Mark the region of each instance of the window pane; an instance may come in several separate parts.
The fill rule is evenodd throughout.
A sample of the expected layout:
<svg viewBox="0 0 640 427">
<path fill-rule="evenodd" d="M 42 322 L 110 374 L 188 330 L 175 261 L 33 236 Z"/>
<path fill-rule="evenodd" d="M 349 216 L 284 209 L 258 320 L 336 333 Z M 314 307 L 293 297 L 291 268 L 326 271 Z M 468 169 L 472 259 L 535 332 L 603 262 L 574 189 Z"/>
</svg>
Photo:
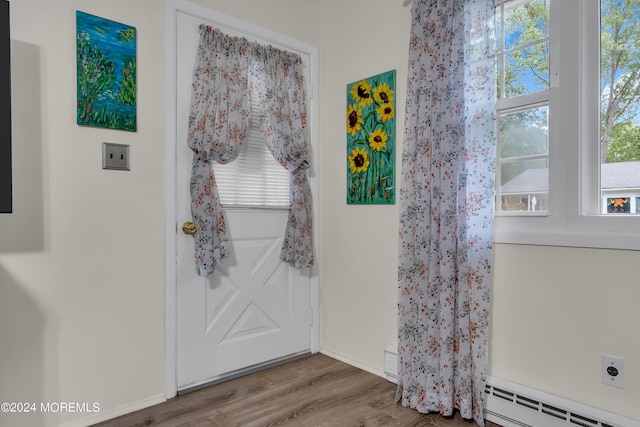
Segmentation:
<svg viewBox="0 0 640 427">
<path fill-rule="evenodd" d="M 503 114 L 499 116 L 500 136 L 500 159 L 528 156 L 546 156 L 548 153 L 548 107 L 544 106 L 536 108 L 509 114 Z"/>
<path fill-rule="evenodd" d="M 500 21 L 497 27 L 499 32 L 496 58 L 498 99 L 511 98 L 508 110 L 501 110 L 503 103 L 497 102 L 498 130 L 498 175 L 496 181 L 497 209 L 503 211 L 548 211 L 548 157 L 549 153 L 548 122 L 548 97 L 542 105 L 540 96 L 534 106 L 526 95 L 547 91 L 550 87 L 549 64 L 549 0 L 513 0 L 497 3 L 496 17 Z"/>
<path fill-rule="evenodd" d="M 549 44 L 546 42 L 541 44 L 536 45 L 506 53 L 505 58 L 505 97 L 511 97 L 533 93 L 549 89 Z"/>
<path fill-rule="evenodd" d="M 548 209 L 548 106 L 542 106 L 522 111 L 499 115 L 499 122 L 500 129 L 499 138 L 499 176 L 497 180 L 500 199 L 496 205 L 503 211 L 540 211 Z"/>
<path fill-rule="evenodd" d="M 631 204 L 635 204 L 636 195 L 640 194 L 640 28 L 637 24 L 640 12 L 635 2 L 620 2 L 616 0 L 601 0 L 601 50 L 600 55 L 601 125 L 600 148 L 601 174 L 601 194 L 603 213 L 637 213 L 635 209 L 631 209 Z"/>
<path fill-rule="evenodd" d="M 511 49 L 531 43 L 540 41 L 549 37 L 549 2 L 545 0 L 515 0 L 510 2 L 505 3 L 504 24 L 504 37 L 505 49 Z"/>
<path fill-rule="evenodd" d="M 538 92 L 549 88 L 549 1 L 541 0 L 515 0 L 505 2 L 499 5 L 496 12 L 497 28 L 497 67 L 498 81 L 497 92 L 499 98 L 506 98 Z"/>
<path fill-rule="evenodd" d="M 544 211 L 548 210 L 548 159 L 537 159 L 533 160 L 519 160 L 500 163 L 500 181 L 504 183 L 500 186 L 500 200 L 498 205 L 501 211 Z"/>
</svg>

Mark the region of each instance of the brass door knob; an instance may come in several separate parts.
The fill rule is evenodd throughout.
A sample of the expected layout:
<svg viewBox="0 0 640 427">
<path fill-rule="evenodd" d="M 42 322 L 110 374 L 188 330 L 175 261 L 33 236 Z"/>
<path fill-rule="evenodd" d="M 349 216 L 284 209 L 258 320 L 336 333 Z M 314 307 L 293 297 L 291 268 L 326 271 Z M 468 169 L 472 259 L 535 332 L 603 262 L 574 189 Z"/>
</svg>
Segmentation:
<svg viewBox="0 0 640 427">
<path fill-rule="evenodd" d="M 189 221 L 187 221 L 182 225 L 182 229 L 184 233 L 184 234 L 191 235 L 195 234 L 197 230 L 197 226 L 193 223 Z"/>
</svg>

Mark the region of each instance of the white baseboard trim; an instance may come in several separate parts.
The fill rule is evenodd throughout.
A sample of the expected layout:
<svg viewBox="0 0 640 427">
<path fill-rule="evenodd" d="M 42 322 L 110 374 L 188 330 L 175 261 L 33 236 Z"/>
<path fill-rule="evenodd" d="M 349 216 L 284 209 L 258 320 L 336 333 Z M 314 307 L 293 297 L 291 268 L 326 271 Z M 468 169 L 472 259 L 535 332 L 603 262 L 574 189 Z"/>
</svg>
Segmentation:
<svg viewBox="0 0 640 427">
<path fill-rule="evenodd" d="M 99 412 L 61 425 L 60 427 L 85 427 L 125 415 L 166 401 L 165 392 L 157 395 L 108 410 Z"/>
<path fill-rule="evenodd" d="M 372 365 L 339 352 L 330 349 L 324 348 L 320 348 L 320 353 L 348 364 L 368 372 L 384 378 L 387 378 L 383 370 L 378 367 Z"/>
</svg>

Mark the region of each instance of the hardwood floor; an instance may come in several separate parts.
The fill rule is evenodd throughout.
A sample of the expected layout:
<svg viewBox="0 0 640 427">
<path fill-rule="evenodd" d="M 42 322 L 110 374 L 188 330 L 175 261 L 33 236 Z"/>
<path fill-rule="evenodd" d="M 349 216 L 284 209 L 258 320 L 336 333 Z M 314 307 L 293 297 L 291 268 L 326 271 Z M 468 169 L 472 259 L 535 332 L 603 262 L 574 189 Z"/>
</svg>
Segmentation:
<svg viewBox="0 0 640 427">
<path fill-rule="evenodd" d="M 384 379 L 321 354 L 317 354 L 309 357 L 174 398 L 161 404 L 95 425 L 104 427 L 165 426 L 251 427 L 276 426 L 334 427 L 351 426 L 403 426 L 474 427 L 475 423 L 463 420 L 458 413 L 449 419 L 435 414 L 423 415 L 414 410 L 394 404 L 396 385 Z M 486 427 L 500 427 L 486 421 Z"/>
</svg>

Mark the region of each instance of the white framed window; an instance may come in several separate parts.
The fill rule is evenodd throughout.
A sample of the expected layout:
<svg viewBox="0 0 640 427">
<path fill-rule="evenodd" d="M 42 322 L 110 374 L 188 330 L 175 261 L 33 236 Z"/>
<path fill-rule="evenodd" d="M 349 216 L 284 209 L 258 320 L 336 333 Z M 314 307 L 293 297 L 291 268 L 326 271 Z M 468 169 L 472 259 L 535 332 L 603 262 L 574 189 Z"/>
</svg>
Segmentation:
<svg viewBox="0 0 640 427">
<path fill-rule="evenodd" d="M 631 249 L 640 249 L 640 216 L 636 207 L 640 200 L 640 163 L 632 162 L 634 149 L 622 145 L 608 152 L 619 158 L 605 157 L 605 132 L 623 134 L 630 145 L 636 144 L 640 161 L 640 97 L 627 96 L 625 104 L 619 101 L 616 126 L 606 126 L 607 118 L 613 118 L 607 111 L 612 90 L 623 96 L 622 83 L 632 81 L 638 86 L 627 85 L 627 91 L 640 89 L 640 59 L 640 52 L 633 52 L 633 42 L 626 53 L 637 55 L 637 62 L 627 60 L 606 79 L 607 58 L 611 58 L 607 16 L 609 6 L 618 7 L 618 2 L 610 0 L 498 0 L 496 14 L 497 42 L 496 159 L 496 211 L 494 241 L 510 243 Z M 625 19 L 632 24 L 624 29 L 628 34 L 636 30 L 640 43 L 640 29 L 633 30 L 640 16 L 640 10 L 630 8 Z"/>
</svg>

